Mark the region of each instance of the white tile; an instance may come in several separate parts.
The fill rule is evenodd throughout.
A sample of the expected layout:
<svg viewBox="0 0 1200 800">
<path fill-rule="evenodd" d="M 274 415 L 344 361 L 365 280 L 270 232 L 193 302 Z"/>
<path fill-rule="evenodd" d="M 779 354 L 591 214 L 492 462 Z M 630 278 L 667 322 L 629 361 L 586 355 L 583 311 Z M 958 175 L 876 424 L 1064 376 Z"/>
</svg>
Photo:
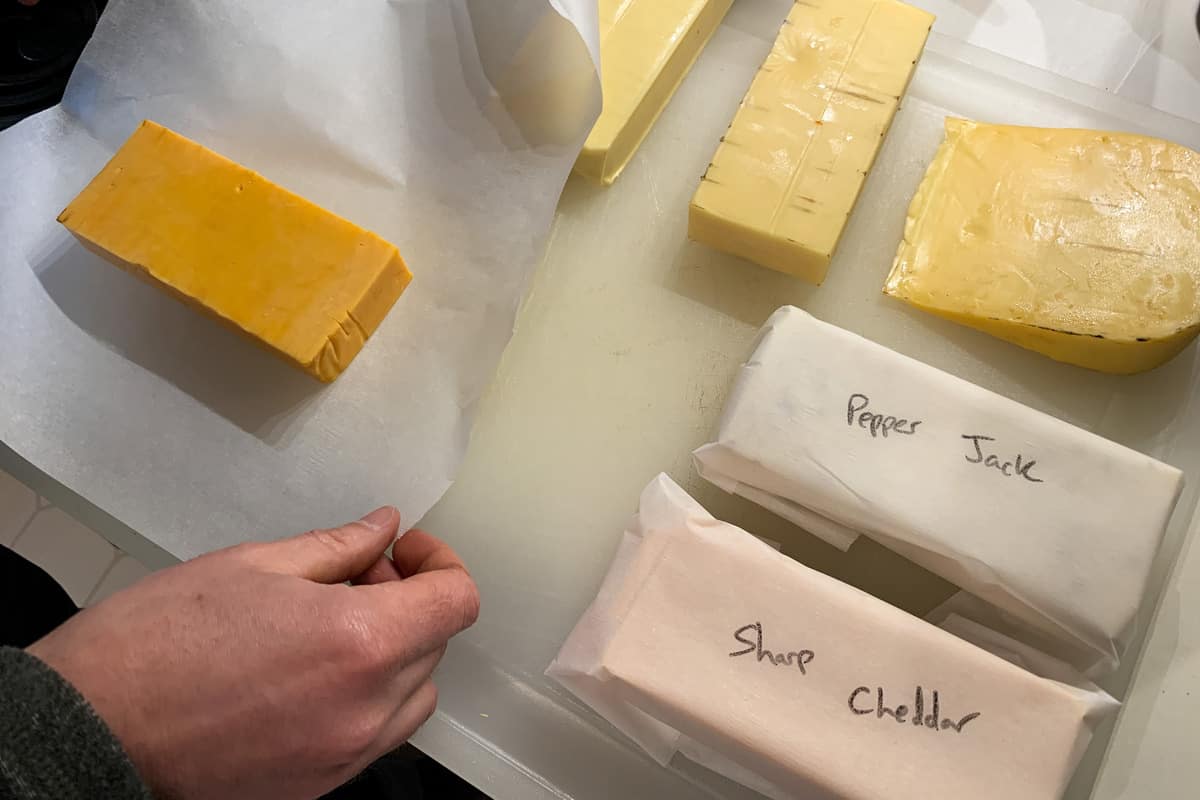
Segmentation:
<svg viewBox="0 0 1200 800">
<path fill-rule="evenodd" d="M 17 541 L 13 549 L 50 573 L 66 590 L 77 604 L 82 605 L 94 589 L 116 555 L 116 550 L 104 539 L 57 508 L 48 508 L 38 512 L 33 521 Z"/>
<path fill-rule="evenodd" d="M 151 572 L 138 561 L 129 555 L 122 554 L 112 568 L 96 588 L 91 597 L 87 600 L 88 605 L 94 605 L 116 592 L 126 588 Z"/>
<path fill-rule="evenodd" d="M 0 545 L 11 545 L 36 508 L 36 496 L 34 492 L 12 476 L 0 470 Z"/>
</svg>

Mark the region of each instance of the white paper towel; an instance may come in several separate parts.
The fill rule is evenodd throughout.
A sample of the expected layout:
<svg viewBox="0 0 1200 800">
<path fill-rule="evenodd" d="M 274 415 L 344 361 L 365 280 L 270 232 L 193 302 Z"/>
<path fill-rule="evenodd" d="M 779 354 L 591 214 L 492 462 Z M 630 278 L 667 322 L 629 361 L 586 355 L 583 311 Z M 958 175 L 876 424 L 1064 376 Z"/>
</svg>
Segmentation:
<svg viewBox="0 0 1200 800">
<path fill-rule="evenodd" d="M 113 0 L 74 73 L 63 104 L 0 133 L 0 439 L 43 470 L 182 558 L 238 541 L 339 522 L 385 502 L 398 504 L 408 523 L 418 519 L 448 487 L 467 444 L 474 406 L 497 364 L 575 155 L 599 110 L 596 9 L 585 0 L 415 0 L 249 4 L 230 0 Z M 172 299 L 84 252 L 54 219 L 144 117 L 163 123 L 396 243 L 414 273 L 413 282 L 348 372 L 325 388 Z"/>
</svg>

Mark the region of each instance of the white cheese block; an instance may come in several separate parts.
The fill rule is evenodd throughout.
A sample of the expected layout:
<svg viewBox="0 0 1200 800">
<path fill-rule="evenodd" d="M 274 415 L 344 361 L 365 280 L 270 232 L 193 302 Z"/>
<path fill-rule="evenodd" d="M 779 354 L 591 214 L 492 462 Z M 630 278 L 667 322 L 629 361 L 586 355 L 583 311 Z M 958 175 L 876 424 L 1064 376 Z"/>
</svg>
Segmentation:
<svg viewBox="0 0 1200 800">
<path fill-rule="evenodd" d="M 932 798 L 1051 800 L 1060 796 L 1090 739 L 1093 725 L 1117 706 L 1112 698 L 1061 666 L 1047 662 L 1055 678 L 1043 677 L 791 559 L 737 527 L 717 521 L 666 476 L 658 476 L 643 493 L 639 511 L 598 594 L 547 672 L 664 763 L 678 752 L 770 796 L 857 800 L 928 800 Z M 1005 642 L 953 619 L 965 633 L 1006 646 Z"/>
<path fill-rule="evenodd" d="M 603 111 L 584 144 L 574 171 L 607 185 L 612 183 L 628 163 L 729 9 L 732 0 L 599 0 L 599 17 Z"/>
<path fill-rule="evenodd" d="M 876 540 L 1081 654 L 1073 663 L 1095 674 L 1114 669 L 1129 638 L 1152 565 L 1183 483 L 1181 471 L 816 319 L 796 308 L 784 307 L 767 321 L 751 360 L 742 368 L 723 413 L 715 441 L 695 451 L 699 473 L 722 488 L 757 501 L 844 549 L 858 533 Z"/>
</svg>

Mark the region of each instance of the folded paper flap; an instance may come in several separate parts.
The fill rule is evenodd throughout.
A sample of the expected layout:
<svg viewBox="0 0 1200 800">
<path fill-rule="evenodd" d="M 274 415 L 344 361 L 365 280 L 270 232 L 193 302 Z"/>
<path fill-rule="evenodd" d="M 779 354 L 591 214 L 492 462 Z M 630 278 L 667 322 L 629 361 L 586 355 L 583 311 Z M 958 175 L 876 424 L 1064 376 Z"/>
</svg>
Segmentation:
<svg viewBox="0 0 1200 800">
<path fill-rule="evenodd" d="M 1076 671 L 1090 680 L 1111 673 L 1117 665 L 1117 652 L 1099 653 L 1077 637 L 1073 637 L 1060 628 L 1036 626 L 1025 619 L 1020 619 L 979 597 L 964 591 L 958 591 L 924 616 L 925 620 L 940 627 L 948 620 L 955 617 L 966 620 L 982 628 L 1002 635 L 1006 640 L 1018 642 L 1036 652 L 1044 654 Z"/>
<path fill-rule="evenodd" d="M 644 751 L 662 766 L 666 766 L 677 752 L 680 739 L 679 732 L 655 718 L 627 700 L 620 686 L 584 675 L 580 675 L 562 666 L 556 661 L 546 670 L 546 675 L 554 679 Z"/>
<path fill-rule="evenodd" d="M 893 547 L 901 543 L 962 566 L 961 575 L 947 576 L 980 595 L 988 584 L 999 588 L 987 596 L 1017 616 L 1048 618 L 1100 654 L 1121 650 L 1145 588 L 1151 566 L 1183 483 L 1179 470 L 820 321 L 793 307 L 784 307 L 771 316 L 758 345 L 731 392 L 713 447 L 702 447 L 695 455 L 705 474 L 719 474 L 723 485 L 740 484 L 787 500 Z"/>
<path fill-rule="evenodd" d="M 563 669 L 587 672 L 601 660 L 603 645 L 613 634 L 626 608 L 630 605 L 640 583 L 631 573 L 643 540 L 640 536 L 625 532 L 595 599 L 581 618 L 559 652 L 551 669 Z"/>
<path fill-rule="evenodd" d="M 689 514 L 704 510 L 666 476 L 659 475 L 641 495 L 641 509 L 624 534 L 596 597 L 574 628 L 546 673 L 590 706 L 664 766 L 677 750 L 678 731 L 648 715 L 627 700 L 618 687 L 611 684 L 605 652 L 630 610 L 635 605 L 646 582 L 664 556 L 669 539 L 652 535 L 661 531 L 673 531 L 685 525 Z"/>
<path fill-rule="evenodd" d="M 1090 742 L 1092 730 L 1103 721 L 1116 713 L 1120 706 L 1118 701 L 1067 663 L 977 622 L 954 613 L 949 613 L 939 627 L 996 655 L 1034 674 L 1052 681 L 1077 699 L 1082 706 L 1084 726 L 1079 729 L 1078 737 L 1070 757 L 1073 763 L 1080 761 Z"/>
<path fill-rule="evenodd" d="M 741 483 L 713 467 L 712 463 L 720 463 L 728 468 L 740 458 L 721 444 L 704 445 L 696 451 L 693 458 L 697 471 L 702 477 L 728 492 L 743 497 L 792 522 L 828 544 L 844 552 L 848 549 L 859 536 L 858 532 L 786 498 L 752 485 Z"/>
<path fill-rule="evenodd" d="M 1030 641 L 1030 636 L 1060 644 L 1045 649 L 1071 654 L 1067 660 L 1082 672 L 1102 674 L 1114 670 L 1120 662 L 1116 642 L 1129 639 L 1128 633 L 1124 630 L 1113 639 L 1099 638 L 1092 634 L 1090 624 L 1085 620 L 1069 619 L 1055 606 L 1046 607 L 1045 598 L 1023 596 L 1012 582 L 975 557 L 947 548 L 943 551 L 877 533 L 871 538 L 888 548 L 959 586 L 971 585 L 976 603 L 995 609 L 1014 607 L 1022 609 L 1022 620 L 1006 628 L 1011 631 L 1020 630 L 1024 640 Z M 938 619 L 943 619 L 951 612 L 947 609 Z M 935 619 L 931 614 L 925 617 L 931 622 Z M 954 596 L 966 596 L 965 591 Z"/>
<path fill-rule="evenodd" d="M 627 531 L 623 536 L 617 551 L 596 597 L 575 626 L 545 674 L 556 680 L 637 744 L 661 764 L 665 765 L 675 753 L 678 732 L 630 704 L 609 681 L 604 667 L 603 653 L 645 579 L 644 561 L 638 558 L 645 541 L 640 534 Z M 637 519 L 630 527 L 637 528 Z"/>
<path fill-rule="evenodd" d="M 1015 639 L 957 614 L 949 614 L 938 627 L 999 657 L 1027 671 L 1078 692 L 1087 704 L 1089 717 L 1114 712 L 1121 705 L 1118 701 L 1067 663 Z"/>
<path fill-rule="evenodd" d="M 939 796 L 1053 798 L 1065 783 L 1088 736 L 1089 703 L 1070 688 L 1037 676 L 838 581 L 808 569 L 733 526 L 717 522 L 669 480 L 660 477 L 647 489 L 639 525 L 649 546 L 662 541 L 661 550 L 641 547 L 634 558 L 653 564 L 627 570 L 645 578 L 603 652 L 603 674 L 620 698 L 682 735 L 688 752 L 711 751 L 784 791 L 803 792 L 815 788 L 845 798 Z M 915 770 L 923 775 L 921 783 L 896 779 Z M 862 769 L 866 756 L 873 768 Z"/>
<path fill-rule="evenodd" d="M 795 794 L 779 787 L 713 749 L 681 735 L 678 744 L 678 754 L 734 781 L 750 788 L 771 800 L 795 800 Z M 812 787 L 806 790 L 802 800 L 839 800 Z"/>
</svg>

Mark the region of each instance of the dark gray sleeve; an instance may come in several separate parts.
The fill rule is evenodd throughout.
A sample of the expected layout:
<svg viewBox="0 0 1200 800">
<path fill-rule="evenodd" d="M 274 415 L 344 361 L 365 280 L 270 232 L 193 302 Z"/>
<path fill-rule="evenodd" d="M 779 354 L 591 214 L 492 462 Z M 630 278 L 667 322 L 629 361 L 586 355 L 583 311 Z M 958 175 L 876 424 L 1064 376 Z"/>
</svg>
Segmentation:
<svg viewBox="0 0 1200 800">
<path fill-rule="evenodd" d="M 38 659 L 16 648 L 0 648 L 0 798 L 19 800 L 90 800 L 95 797 L 116 800 L 148 800 L 152 797 L 116 738 L 75 687 Z"/>
</svg>

